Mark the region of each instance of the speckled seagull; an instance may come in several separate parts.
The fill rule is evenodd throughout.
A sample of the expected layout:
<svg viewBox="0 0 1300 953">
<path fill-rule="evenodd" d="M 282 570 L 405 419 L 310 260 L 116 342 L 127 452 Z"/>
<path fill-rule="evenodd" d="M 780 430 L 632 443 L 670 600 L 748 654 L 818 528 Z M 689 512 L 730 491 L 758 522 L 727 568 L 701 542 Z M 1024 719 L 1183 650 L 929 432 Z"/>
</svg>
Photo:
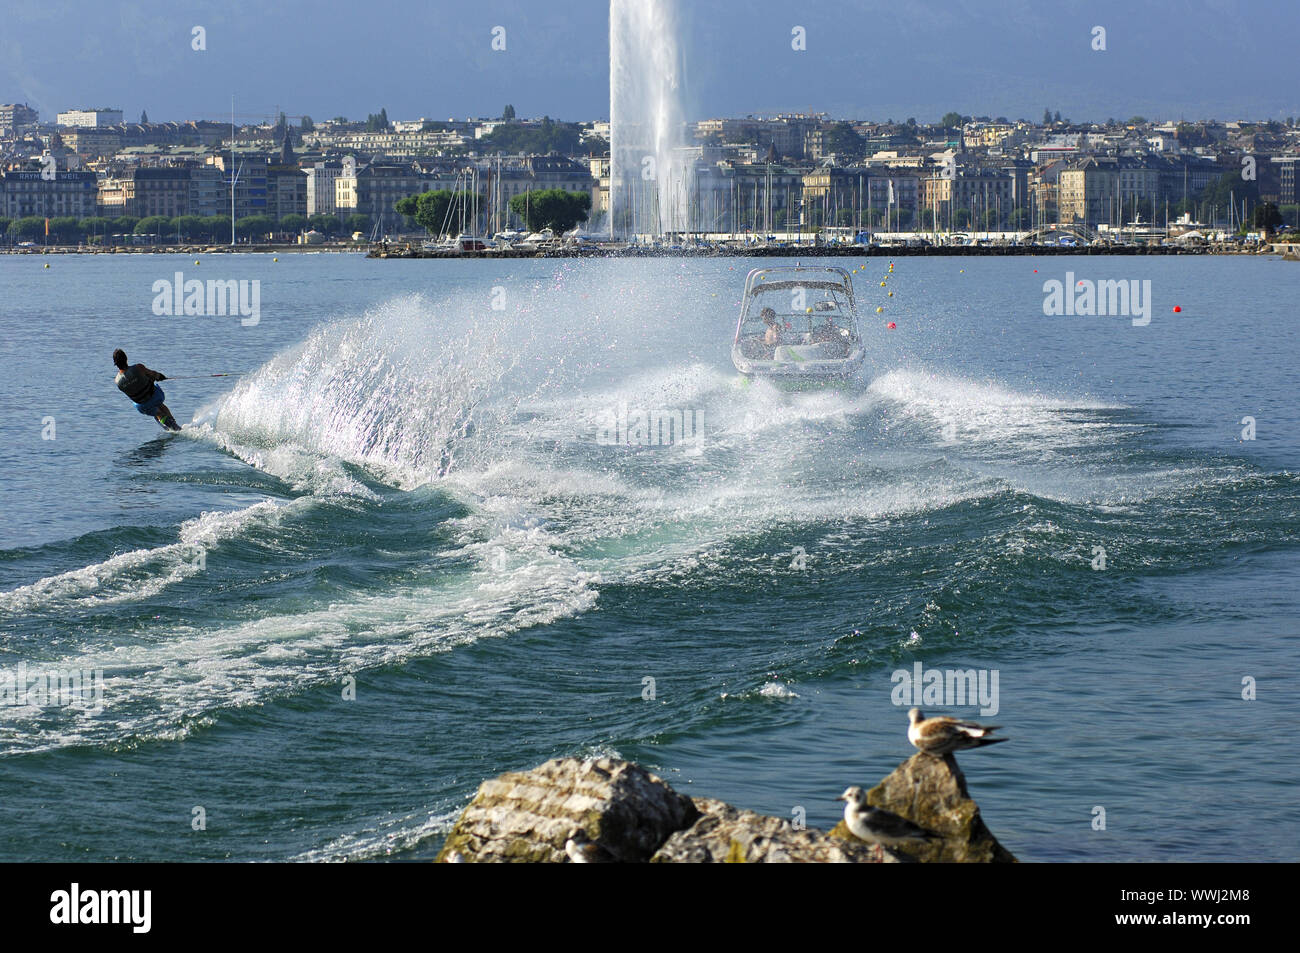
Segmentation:
<svg viewBox="0 0 1300 953">
<path fill-rule="evenodd" d="M 933 840 L 941 839 L 939 835 L 889 811 L 868 805 L 866 792 L 860 786 L 851 786 L 837 800 L 845 800 L 844 819 L 849 829 L 856 837 L 869 843 L 893 847 L 920 845 Z"/>
<path fill-rule="evenodd" d="M 908 714 L 909 719 L 908 740 L 921 751 L 938 757 L 961 750 L 994 744 L 1010 739 L 988 737 L 1001 726 L 989 726 L 944 716 L 925 718 L 920 708 L 911 708 Z"/>
</svg>

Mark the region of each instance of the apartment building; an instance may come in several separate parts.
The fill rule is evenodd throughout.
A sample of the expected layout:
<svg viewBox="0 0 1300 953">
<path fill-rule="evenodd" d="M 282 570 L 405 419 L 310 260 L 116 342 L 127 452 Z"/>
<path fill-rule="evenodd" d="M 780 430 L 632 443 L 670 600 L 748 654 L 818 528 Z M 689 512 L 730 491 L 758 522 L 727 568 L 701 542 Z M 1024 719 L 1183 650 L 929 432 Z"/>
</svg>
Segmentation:
<svg viewBox="0 0 1300 953">
<path fill-rule="evenodd" d="M 0 135 L 13 135 L 22 129 L 37 125 L 38 121 L 38 112 L 25 104 L 0 104 Z"/>
<path fill-rule="evenodd" d="M 84 127 L 93 128 L 123 124 L 123 112 L 119 109 L 102 109 L 74 109 L 57 113 L 56 120 L 58 125 L 69 127 Z"/>
</svg>

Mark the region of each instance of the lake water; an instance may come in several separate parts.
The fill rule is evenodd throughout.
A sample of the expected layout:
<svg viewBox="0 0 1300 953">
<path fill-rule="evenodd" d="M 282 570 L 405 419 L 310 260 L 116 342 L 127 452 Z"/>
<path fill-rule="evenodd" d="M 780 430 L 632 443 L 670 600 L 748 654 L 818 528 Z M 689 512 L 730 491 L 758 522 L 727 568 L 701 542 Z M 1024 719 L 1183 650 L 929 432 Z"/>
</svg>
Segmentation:
<svg viewBox="0 0 1300 953">
<path fill-rule="evenodd" d="M 0 257 L 0 343 L 8 357 L 0 417 L 0 673 L 103 672 L 101 704 L 58 705 L 31 691 L 0 706 L 0 860 L 427 859 L 483 778 L 562 755 L 613 754 L 648 765 L 680 790 L 829 828 L 848 784 L 874 784 L 911 753 L 895 671 L 997 672 L 996 714 L 945 696 L 932 709 L 1001 724 L 1011 742 L 959 757 L 991 830 L 1022 860 L 1293 860 L 1300 846 L 1297 761 L 1274 735 L 1300 715 L 1300 558 L 1298 266 L 1271 258 L 900 258 L 887 285 L 888 259 L 851 260 L 869 354 L 859 380 L 842 390 L 792 395 L 739 380 L 728 357 L 743 280 L 752 260 L 378 261 L 335 255 Z M 1044 315 L 1044 283 L 1149 279 L 1151 318 Z M 198 278 L 259 282 L 258 317 L 156 315 L 154 282 Z M 113 387 L 110 353 L 115 348 L 173 377 L 228 372 L 241 376 L 163 383 L 184 433 L 167 436 Z M 701 436 L 662 447 L 610 442 L 601 431 L 623 411 L 692 413 Z"/>
</svg>

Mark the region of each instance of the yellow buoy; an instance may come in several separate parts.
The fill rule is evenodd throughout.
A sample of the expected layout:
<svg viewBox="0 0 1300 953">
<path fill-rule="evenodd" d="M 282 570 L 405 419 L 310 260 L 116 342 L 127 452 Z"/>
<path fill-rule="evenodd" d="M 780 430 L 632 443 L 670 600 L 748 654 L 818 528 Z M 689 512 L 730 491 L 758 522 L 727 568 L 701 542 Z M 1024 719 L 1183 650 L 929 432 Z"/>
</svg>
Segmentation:
<svg viewBox="0 0 1300 953">
<path fill-rule="evenodd" d="M 886 286 L 886 282 L 882 280 L 880 283 L 881 288 Z"/>
<path fill-rule="evenodd" d="M 891 297 L 895 296 L 893 295 L 895 294 L 891 291 L 892 292 L 888 292 L 888 296 Z"/>
<path fill-rule="evenodd" d="M 45 263 L 44 266 L 44 268 L 48 269 L 50 267 L 49 263 Z"/>
<path fill-rule="evenodd" d="M 884 309 L 883 308 L 882 306 L 878 306 L 876 310 L 876 313 L 882 313 Z"/>
<path fill-rule="evenodd" d="M 274 257 L 273 260 L 273 262 L 278 262 L 278 257 Z"/>
<path fill-rule="evenodd" d="M 199 265 L 200 263 L 200 261 L 196 259 L 194 262 L 195 265 Z"/>
</svg>

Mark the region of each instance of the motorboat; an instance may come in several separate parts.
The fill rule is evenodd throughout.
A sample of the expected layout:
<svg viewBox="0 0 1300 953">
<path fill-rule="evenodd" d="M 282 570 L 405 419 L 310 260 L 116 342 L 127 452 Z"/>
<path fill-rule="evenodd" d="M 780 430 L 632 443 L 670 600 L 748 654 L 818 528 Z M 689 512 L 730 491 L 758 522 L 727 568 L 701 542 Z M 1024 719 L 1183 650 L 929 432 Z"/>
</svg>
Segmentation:
<svg viewBox="0 0 1300 953">
<path fill-rule="evenodd" d="M 851 275 L 841 267 L 796 265 L 752 270 L 747 277 L 732 349 L 733 364 L 746 378 L 758 378 L 797 387 L 816 386 L 843 381 L 853 376 L 865 359 Z"/>
</svg>

